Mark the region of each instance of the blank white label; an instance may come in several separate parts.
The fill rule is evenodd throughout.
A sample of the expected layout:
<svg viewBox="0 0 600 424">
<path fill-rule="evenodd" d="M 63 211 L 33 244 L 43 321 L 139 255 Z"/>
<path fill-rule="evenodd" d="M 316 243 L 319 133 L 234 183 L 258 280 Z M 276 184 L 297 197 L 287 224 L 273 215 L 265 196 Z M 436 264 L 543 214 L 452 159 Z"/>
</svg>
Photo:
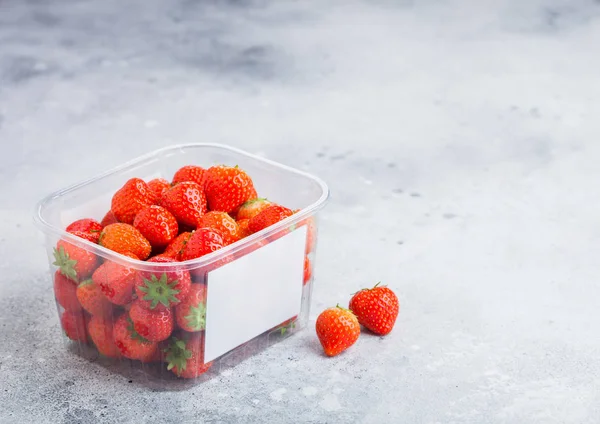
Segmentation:
<svg viewBox="0 0 600 424">
<path fill-rule="evenodd" d="M 204 358 L 206 363 L 213 360 L 300 313 L 303 283 L 304 255 L 307 226 L 302 226 L 294 231 L 208 274 L 205 344 Z"/>
</svg>

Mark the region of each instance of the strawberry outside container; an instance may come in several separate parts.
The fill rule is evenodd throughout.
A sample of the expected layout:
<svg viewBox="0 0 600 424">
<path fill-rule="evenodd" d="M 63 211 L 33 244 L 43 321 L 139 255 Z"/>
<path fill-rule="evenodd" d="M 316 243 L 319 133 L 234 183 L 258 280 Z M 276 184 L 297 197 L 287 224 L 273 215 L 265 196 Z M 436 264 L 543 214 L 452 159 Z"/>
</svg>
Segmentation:
<svg viewBox="0 0 600 424">
<path fill-rule="evenodd" d="M 94 178 L 53 193 L 38 203 L 34 217 L 36 223 L 43 232 L 64 340 L 69 350 L 128 378 L 136 377 L 153 388 L 164 389 L 184 387 L 202 382 L 305 327 L 308 320 L 314 273 L 314 260 L 317 232 L 317 213 L 324 205 L 328 197 L 328 188 L 320 179 L 303 172 L 228 146 L 213 144 L 189 144 L 163 148 L 136 159 Z M 92 218 L 99 221 L 110 208 L 112 195 L 130 178 L 136 177 L 148 180 L 160 177 L 170 180 L 177 169 L 190 164 L 208 167 L 219 164 L 238 166 L 250 175 L 259 196 L 298 211 L 288 218 L 210 254 L 186 262 L 156 263 L 140 261 L 117 253 L 66 232 L 66 226 L 77 219 Z M 135 273 L 139 277 L 190 276 L 200 301 L 189 316 L 202 330 L 191 332 L 175 327 L 169 339 L 158 343 L 148 342 L 127 330 L 131 323 L 128 317 L 130 304 L 113 304 L 92 316 L 78 304 L 77 286 L 88 283 L 90 273 L 108 261 L 114 272 L 105 276 L 116 281 L 122 273 Z M 78 261 L 76 281 L 64 279 L 57 266 L 58 261 Z"/>
</svg>

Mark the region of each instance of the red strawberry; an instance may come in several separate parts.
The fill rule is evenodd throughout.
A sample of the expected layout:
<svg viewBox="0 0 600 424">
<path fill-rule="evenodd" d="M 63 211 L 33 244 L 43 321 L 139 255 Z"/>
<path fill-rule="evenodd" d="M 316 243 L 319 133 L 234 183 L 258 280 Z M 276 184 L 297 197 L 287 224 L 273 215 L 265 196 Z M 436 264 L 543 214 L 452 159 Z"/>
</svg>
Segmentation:
<svg viewBox="0 0 600 424">
<path fill-rule="evenodd" d="M 191 281 L 190 272 L 176 269 L 167 271 L 157 271 L 153 272 L 145 271 L 140 271 L 137 280 L 135 289 L 140 305 L 147 309 L 156 309 L 158 310 L 170 308 L 178 304 L 187 297 L 190 289 Z M 146 262 L 167 263 L 173 263 L 177 261 L 164 255 L 157 255 Z"/>
<path fill-rule="evenodd" d="M 205 373 L 212 366 L 212 362 L 204 364 L 204 351 L 202 339 L 187 336 L 187 340 L 174 337 L 171 338 L 171 342 L 167 350 L 166 361 L 168 364 L 167 369 L 170 370 L 179 377 L 184 378 L 195 378 Z"/>
<path fill-rule="evenodd" d="M 162 363 L 166 361 L 164 359 L 166 355 L 164 351 L 168 346 L 168 340 L 163 341 L 157 344 L 157 348 L 154 353 L 146 357 L 138 359 L 143 363 Z"/>
<path fill-rule="evenodd" d="M 115 344 L 123 356 L 130 359 L 139 360 L 145 360 L 155 355 L 158 345 L 156 342 L 149 341 L 138 334 L 135 330 L 132 322 L 126 313 L 118 318 L 114 324 L 113 332 L 114 336 Z"/>
<path fill-rule="evenodd" d="M 100 234 L 96 235 L 91 233 L 87 233 L 79 231 L 71 231 L 70 234 L 72 234 L 78 237 L 89 241 L 93 243 L 97 244 L 98 239 Z"/>
<path fill-rule="evenodd" d="M 131 321 L 133 322 L 135 331 L 147 340 L 157 342 L 167 339 L 172 333 L 174 326 L 174 321 L 171 309 L 163 309 L 149 310 L 144 307 L 136 300 L 132 305 L 129 314 Z"/>
<path fill-rule="evenodd" d="M 172 185 L 165 179 L 161 178 L 157 178 L 151 180 L 147 182 L 148 187 L 154 194 L 156 199 L 160 199 L 163 195 Z"/>
<path fill-rule="evenodd" d="M 133 291 L 137 276 L 137 272 L 133 269 L 116 263 L 111 261 L 106 261 L 96 270 L 92 276 L 92 281 L 100 287 L 103 295 L 111 302 L 118 305 L 125 305 L 132 301 Z M 133 254 L 128 254 L 129 257 L 135 258 Z"/>
<path fill-rule="evenodd" d="M 308 254 L 314 251 L 316 243 L 316 230 L 317 232 L 315 220 L 312 216 L 304 221 L 299 225 L 307 225 L 307 233 L 306 246 L 305 253 Z"/>
<path fill-rule="evenodd" d="M 104 227 L 111 224 L 119 222 L 112 211 L 110 209 L 105 215 L 102 220 L 101 222 L 101 226 Z"/>
<path fill-rule="evenodd" d="M 194 182 L 198 184 L 203 188 L 205 181 L 205 169 L 201 167 L 192 165 L 188 165 L 181 168 L 176 172 L 173 178 L 172 183 L 174 185 L 178 183 L 185 182 Z"/>
<path fill-rule="evenodd" d="M 222 165 L 210 167 L 207 171 L 205 186 L 205 191 L 209 209 L 214 211 L 233 212 L 240 206 L 247 201 L 257 197 L 251 178 L 242 170 L 237 167 L 230 167 Z"/>
<path fill-rule="evenodd" d="M 309 282 L 312 276 L 312 267 L 311 262 L 308 256 L 305 256 L 304 266 L 304 270 L 303 283 L 305 285 Z"/>
<path fill-rule="evenodd" d="M 252 233 L 249 228 L 249 219 L 243 219 L 237 221 L 238 227 L 238 234 L 240 238 L 241 239 L 242 239 L 252 234 Z"/>
<path fill-rule="evenodd" d="M 76 289 L 76 296 L 83 308 L 92 315 L 97 316 L 110 317 L 112 313 L 112 305 L 102 293 L 100 286 L 94 283 L 92 279 L 88 279 L 79 284 Z"/>
<path fill-rule="evenodd" d="M 175 308 L 175 315 L 178 326 L 182 329 L 189 332 L 197 332 L 205 329 L 206 311 L 206 285 L 195 283 L 191 285 L 188 296 L 184 301 Z"/>
<path fill-rule="evenodd" d="M 356 316 L 350 311 L 339 306 L 327 309 L 318 316 L 316 323 L 316 329 L 317 335 L 326 355 L 329 356 L 335 356 L 342 352 L 354 344 L 358 338 L 360 333 L 360 326 Z"/>
<path fill-rule="evenodd" d="M 66 311 L 81 312 L 81 306 L 76 295 L 77 287 L 77 283 L 67 278 L 60 273 L 60 271 L 56 271 L 54 278 L 54 293 L 57 301 Z"/>
<path fill-rule="evenodd" d="M 87 343 L 88 340 L 86 330 L 86 322 L 87 318 L 83 312 L 78 312 L 64 311 L 62 314 L 60 319 L 62 328 L 69 339 L 83 343 Z"/>
<path fill-rule="evenodd" d="M 223 239 L 224 244 L 227 245 L 231 244 L 239 240 L 239 227 L 235 220 L 225 212 L 211 211 L 202 216 L 198 225 L 199 228 L 208 228 L 218 233 Z"/>
<path fill-rule="evenodd" d="M 264 198 L 256 198 L 247 201 L 243 204 L 241 206 L 237 212 L 236 220 L 250 219 L 252 218 L 265 209 L 273 204 L 273 203 Z"/>
<path fill-rule="evenodd" d="M 131 253 L 141 260 L 145 260 L 151 254 L 151 245 L 138 229 L 131 225 L 122 223 L 107 225 L 102 231 L 100 235 L 99 244 L 109 249 L 121 254 Z"/>
<path fill-rule="evenodd" d="M 113 326 L 112 322 L 108 319 L 100 316 L 92 316 L 88 324 L 88 331 L 89 335 L 99 352 L 101 354 L 107 357 L 116 358 L 121 356 L 120 352 L 115 344 Z"/>
<path fill-rule="evenodd" d="M 185 232 L 180 234 L 169 244 L 165 250 L 162 255 L 165 256 L 170 257 L 177 261 L 181 261 L 181 256 L 186 245 L 188 241 L 192 235 L 192 232 Z"/>
<path fill-rule="evenodd" d="M 161 205 L 174 215 L 180 225 L 187 225 L 195 228 L 200 218 L 207 210 L 207 205 L 204 190 L 199 184 L 192 182 L 182 182 L 167 190 L 161 199 Z"/>
<path fill-rule="evenodd" d="M 207 228 L 201 228 L 196 230 L 189 239 L 185 247 L 181 256 L 182 261 L 184 261 L 200 257 L 213 252 L 223 247 L 224 247 L 224 242 L 222 237 L 216 232 Z"/>
<path fill-rule="evenodd" d="M 379 282 L 373 289 L 364 289 L 354 294 L 350 301 L 349 307 L 356 316 L 360 324 L 378 335 L 386 335 L 390 333 L 395 323 L 399 310 L 399 302 L 397 297 L 393 291 L 387 287 L 379 286 Z"/>
<path fill-rule="evenodd" d="M 96 267 L 98 262 L 97 256 L 84 248 L 72 244 L 65 240 L 59 240 L 54 251 L 54 256 L 55 260 L 54 265 L 60 268 L 60 272 L 65 276 L 75 281 L 84 279 L 90 276 Z"/>
<path fill-rule="evenodd" d="M 178 234 L 178 224 L 176 219 L 169 211 L 162 207 L 157 205 L 152 205 L 140 211 L 136 216 L 133 224 L 150 243 L 153 248 L 159 248 L 167 246 Z"/>
<path fill-rule="evenodd" d="M 99 236 L 102 229 L 102 225 L 98 222 L 92 219 L 87 218 L 75 221 L 65 228 L 67 232 L 88 240 L 94 243 L 98 243 Z"/>
<path fill-rule="evenodd" d="M 249 229 L 254 233 L 255 233 L 293 215 L 292 210 L 279 205 L 271 205 L 263 210 L 252 218 L 250 219 L 249 224 Z"/>
<path fill-rule="evenodd" d="M 136 214 L 141 210 L 150 205 L 155 204 L 157 200 L 154 193 L 142 179 L 136 178 L 132 178 L 127 181 L 123 187 L 116 192 L 113 196 L 111 204 L 111 209 L 116 218 L 121 222 L 129 224 L 133 223 Z"/>
</svg>

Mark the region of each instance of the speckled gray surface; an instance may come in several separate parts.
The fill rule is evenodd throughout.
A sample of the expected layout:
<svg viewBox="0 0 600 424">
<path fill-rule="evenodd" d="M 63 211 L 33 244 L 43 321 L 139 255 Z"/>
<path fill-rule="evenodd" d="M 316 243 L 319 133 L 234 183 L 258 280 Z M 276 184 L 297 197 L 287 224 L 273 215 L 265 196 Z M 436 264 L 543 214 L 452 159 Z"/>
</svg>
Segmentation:
<svg viewBox="0 0 600 424">
<path fill-rule="evenodd" d="M 600 184 L 600 120 L 600 54 L 600 3 L 589 0 L 413 1 L 141 1 L 0 1 L 0 196 L 0 423 L 242 422 L 359 423 L 600 423 L 600 283 Z M 50 191 L 86 178 L 162 145 L 196 141 L 224 142 L 315 173 L 331 184 L 331 202 L 323 214 L 311 320 L 326 306 L 345 301 L 355 289 L 382 280 L 398 291 L 402 307 L 395 331 L 385 339 L 364 334 L 353 348 L 336 358 L 323 358 L 313 331 L 306 330 L 197 388 L 182 392 L 155 392 L 67 353 L 61 341 L 41 237 L 30 222 L 33 203 Z"/>
</svg>

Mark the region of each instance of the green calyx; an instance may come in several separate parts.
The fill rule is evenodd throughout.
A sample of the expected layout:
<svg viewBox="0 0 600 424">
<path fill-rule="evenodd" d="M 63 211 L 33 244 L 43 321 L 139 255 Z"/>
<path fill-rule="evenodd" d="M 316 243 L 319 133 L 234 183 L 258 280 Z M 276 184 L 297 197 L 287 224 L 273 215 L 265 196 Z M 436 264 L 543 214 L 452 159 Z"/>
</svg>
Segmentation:
<svg viewBox="0 0 600 424">
<path fill-rule="evenodd" d="M 347 312 L 351 312 L 352 313 L 349 309 L 341 307 L 339 304 L 336 304 L 336 308 L 340 309 Z"/>
<path fill-rule="evenodd" d="M 138 286 L 139 290 L 144 293 L 143 300 L 150 302 L 150 308 L 154 310 L 159 303 L 168 308 L 180 301 L 175 297 L 180 291 L 173 288 L 174 286 L 178 284 L 178 280 L 173 280 L 169 284 L 166 273 L 163 273 L 159 280 L 153 273 L 150 279 L 143 279 L 142 285 Z"/>
<path fill-rule="evenodd" d="M 242 205 L 242 207 L 247 206 L 249 206 L 255 203 L 261 203 L 269 200 L 266 198 L 255 198 L 247 201 Z"/>
<path fill-rule="evenodd" d="M 80 283 L 79 282 L 79 286 L 82 286 L 89 285 L 93 284 L 93 280 L 90 278 L 85 280 Z"/>
<path fill-rule="evenodd" d="M 127 329 L 130 334 L 132 339 L 139 341 L 142 343 L 148 344 L 151 343 L 151 342 L 142 336 L 135 330 L 133 322 L 131 318 L 127 317 L 128 324 Z"/>
<path fill-rule="evenodd" d="M 351 294 L 353 296 L 361 292 L 366 291 L 372 290 L 378 287 L 387 287 L 386 285 L 380 286 L 381 282 L 378 282 L 374 287 L 370 289 L 366 288 L 364 288 L 356 292 Z"/>
<path fill-rule="evenodd" d="M 187 365 L 188 360 L 192 357 L 192 351 L 187 349 L 186 348 L 186 341 L 173 337 L 172 338 L 168 348 L 164 351 L 167 353 L 166 360 L 168 363 L 167 369 L 171 370 L 175 367 L 177 367 L 177 371 L 178 377 L 181 373 L 181 371 L 185 370 Z"/>
<path fill-rule="evenodd" d="M 206 321 L 206 307 L 204 303 L 200 302 L 197 306 L 191 306 L 189 309 L 189 314 L 185 317 L 188 327 L 192 329 L 192 331 L 200 331 L 205 329 Z"/>
<path fill-rule="evenodd" d="M 295 322 L 297 321 L 292 321 L 292 322 L 285 326 L 281 327 L 280 332 L 282 336 L 285 335 L 288 330 L 291 330 L 295 328 Z"/>
<path fill-rule="evenodd" d="M 53 253 L 55 260 L 52 265 L 59 267 L 61 274 L 68 278 L 72 280 L 77 281 L 77 273 L 74 267 L 77 265 L 77 261 L 70 258 L 69 254 L 65 251 L 64 246 L 60 246 L 59 249 L 55 248 Z"/>
</svg>

